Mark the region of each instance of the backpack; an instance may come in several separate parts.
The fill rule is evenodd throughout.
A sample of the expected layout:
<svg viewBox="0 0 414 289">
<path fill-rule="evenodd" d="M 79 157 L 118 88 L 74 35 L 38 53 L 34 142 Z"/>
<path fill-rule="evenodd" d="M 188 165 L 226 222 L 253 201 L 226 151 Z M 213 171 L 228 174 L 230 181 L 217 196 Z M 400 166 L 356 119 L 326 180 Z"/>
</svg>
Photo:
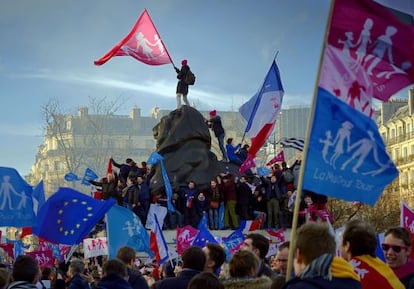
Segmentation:
<svg viewBox="0 0 414 289">
<path fill-rule="evenodd" d="M 184 81 L 187 85 L 194 85 L 196 77 L 195 77 L 194 73 L 190 70 L 189 70 L 186 75 Z"/>
<path fill-rule="evenodd" d="M 291 170 L 290 169 L 286 169 L 284 172 L 284 176 L 283 176 L 286 183 L 292 183 L 294 180 L 294 176 Z"/>
</svg>

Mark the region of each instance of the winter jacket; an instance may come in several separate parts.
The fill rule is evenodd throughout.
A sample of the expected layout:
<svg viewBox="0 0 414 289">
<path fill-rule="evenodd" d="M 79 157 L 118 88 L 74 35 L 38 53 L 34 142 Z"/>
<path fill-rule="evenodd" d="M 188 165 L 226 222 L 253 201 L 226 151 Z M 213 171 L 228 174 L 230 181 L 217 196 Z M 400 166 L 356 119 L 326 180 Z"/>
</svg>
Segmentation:
<svg viewBox="0 0 414 289">
<path fill-rule="evenodd" d="M 111 273 L 105 276 L 99 281 L 98 286 L 99 289 L 132 289 L 131 285 L 124 279 L 122 277 L 115 273 Z"/>
<path fill-rule="evenodd" d="M 11 283 L 5 288 L 10 289 L 37 289 L 36 284 L 31 283 L 26 281 L 16 281 Z"/>
<path fill-rule="evenodd" d="M 83 279 L 82 280 L 81 276 L 78 274 L 73 277 L 72 278 L 69 283 L 68 289 L 89 289 L 90 287 L 88 283 Z"/>
<path fill-rule="evenodd" d="M 286 289 L 346 289 L 362 289 L 362 286 L 360 282 L 359 277 L 353 270 L 350 264 L 342 258 L 337 257 L 333 257 L 333 255 L 325 254 L 314 260 L 296 277 L 292 279 L 281 288 Z"/>
<path fill-rule="evenodd" d="M 260 276 L 262 277 L 255 277 L 237 278 L 233 278 L 227 279 L 222 282 L 224 286 L 225 289 L 269 289 L 272 283 L 271 279 L 265 276 Z"/>
<path fill-rule="evenodd" d="M 192 278 L 200 272 L 196 270 L 189 269 L 185 269 L 179 273 L 177 277 L 168 278 L 155 282 L 151 287 L 151 289 L 187 289 L 187 287 Z"/>
<path fill-rule="evenodd" d="M 185 83 L 185 79 L 187 74 L 190 69 L 189 66 L 185 65 L 186 66 L 182 66 L 181 69 L 177 69 L 176 71 L 177 73 L 177 79 L 179 79 L 177 86 L 176 93 L 179 94 L 187 95 L 188 93 L 188 84 Z"/>
</svg>

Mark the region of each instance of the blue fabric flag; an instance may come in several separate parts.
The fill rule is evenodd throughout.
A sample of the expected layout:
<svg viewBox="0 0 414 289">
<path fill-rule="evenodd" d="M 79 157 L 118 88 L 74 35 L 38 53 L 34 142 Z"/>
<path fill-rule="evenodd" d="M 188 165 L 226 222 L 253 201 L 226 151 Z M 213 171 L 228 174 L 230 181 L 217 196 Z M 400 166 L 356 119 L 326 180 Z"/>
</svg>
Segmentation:
<svg viewBox="0 0 414 289">
<path fill-rule="evenodd" d="M 386 151 L 385 146 L 374 121 L 351 107 L 323 89 L 319 88 L 308 152 L 306 162 L 303 189 L 341 199 L 349 201 L 359 201 L 370 205 L 374 205 L 385 187 L 398 175 L 398 171 Z"/>
<path fill-rule="evenodd" d="M 224 245 L 227 256 L 227 259 L 230 259 L 234 251 L 237 250 L 240 245 L 245 239 L 245 237 L 242 231 L 236 230 L 235 231 L 223 240 L 223 245 Z"/>
<path fill-rule="evenodd" d="M 86 186 L 90 186 L 90 183 L 86 179 L 95 180 L 99 177 L 98 176 L 92 169 L 88 168 L 86 168 L 84 176 L 82 179 L 81 183 Z"/>
<path fill-rule="evenodd" d="M 193 246 L 198 246 L 202 248 L 205 247 L 206 243 L 218 243 L 216 239 L 214 237 L 210 232 L 207 227 L 202 227 L 199 232 L 196 236 L 192 243 Z"/>
<path fill-rule="evenodd" d="M 45 200 L 44 183 L 42 179 L 33 189 L 33 193 L 32 197 L 37 201 L 37 208 L 36 212 L 37 214 L 41 206 L 45 203 L 46 199 Z"/>
<path fill-rule="evenodd" d="M 198 230 L 202 230 L 202 228 L 208 228 L 207 215 L 206 213 L 203 213 L 203 215 L 198 225 Z"/>
<path fill-rule="evenodd" d="M 219 211 L 218 226 L 220 230 L 224 228 L 225 227 L 224 220 L 224 213 L 225 209 L 224 202 L 221 202 L 220 204 Z"/>
<path fill-rule="evenodd" d="M 159 154 L 157 152 L 153 152 L 150 156 L 147 162 L 147 164 L 151 165 L 155 165 L 159 162 L 161 166 L 161 170 L 165 188 L 165 190 L 167 198 L 167 206 L 169 211 L 174 212 L 175 212 L 175 208 L 172 204 L 172 189 L 165 166 L 163 162 L 164 158 Z"/>
<path fill-rule="evenodd" d="M 257 173 L 263 176 L 268 176 L 270 173 L 270 169 L 269 169 L 265 167 L 260 167 L 258 168 L 257 169 Z"/>
<path fill-rule="evenodd" d="M 382 233 L 377 234 L 377 244 L 375 252 L 376 256 L 384 262 L 386 262 L 385 255 L 384 257 L 384 252 L 381 247 L 381 245 L 384 241 L 384 237 L 385 233 L 384 232 Z"/>
<path fill-rule="evenodd" d="M 107 230 L 108 244 L 109 258 L 115 258 L 118 249 L 123 246 L 128 246 L 140 252 L 146 252 L 152 255 L 152 251 L 150 249 L 150 244 L 148 232 L 146 231 L 137 215 L 128 209 L 117 205 L 115 205 L 107 212 Z"/>
<path fill-rule="evenodd" d="M 56 258 L 61 262 L 65 261 L 64 260 L 64 259 L 62 255 L 58 244 L 50 243 L 50 242 L 48 243 L 50 248 L 52 249 L 52 253 L 55 258 Z"/>
<path fill-rule="evenodd" d="M 56 193 L 52 195 L 40 209 L 38 215 L 38 226 L 33 227 L 33 233 L 52 242 L 69 245 L 79 244 L 83 239 L 91 230 L 103 217 L 108 210 L 114 205 L 115 201 L 113 198 L 103 201 L 96 200 L 89 196 L 70 188 L 61 187 Z"/>
<path fill-rule="evenodd" d="M 70 172 L 66 174 L 65 173 L 64 179 L 69 182 L 72 182 L 80 180 L 80 178 L 75 174 L 71 172 Z"/>
<path fill-rule="evenodd" d="M 22 241 L 15 241 L 14 244 L 14 252 L 13 250 L 14 255 L 14 259 L 17 259 L 18 256 L 23 255 L 24 255 L 26 250 L 29 249 L 30 245 L 25 246 Z"/>
<path fill-rule="evenodd" d="M 32 226 L 36 224 L 36 219 L 33 207 L 32 195 L 33 191 L 32 186 L 26 183 L 26 182 L 14 168 L 0 167 L 0 226 L 23 227 L 28 226 Z"/>
</svg>

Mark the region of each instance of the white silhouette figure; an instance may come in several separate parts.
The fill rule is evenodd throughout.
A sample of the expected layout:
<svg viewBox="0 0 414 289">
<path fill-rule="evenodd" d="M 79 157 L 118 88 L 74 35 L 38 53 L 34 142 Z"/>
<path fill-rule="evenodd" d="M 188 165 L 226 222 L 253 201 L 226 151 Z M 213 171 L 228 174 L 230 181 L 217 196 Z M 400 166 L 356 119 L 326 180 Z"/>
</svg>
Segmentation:
<svg viewBox="0 0 414 289">
<path fill-rule="evenodd" d="M 352 167 L 352 172 L 358 173 L 358 169 L 363 163 L 370 152 L 373 151 L 374 159 L 378 165 L 382 166 L 378 158 L 378 154 L 377 145 L 375 141 L 374 134 L 372 131 L 367 131 L 369 138 L 365 138 L 358 141 L 353 144 L 348 148 L 348 153 L 355 148 L 357 148 L 350 158 L 341 166 L 341 170 L 344 170 L 349 163 L 358 158 L 357 163 Z"/>
<path fill-rule="evenodd" d="M 357 41 L 354 45 L 354 47 L 358 47 L 358 48 L 356 52 L 357 56 L 356 63 L 358 64 L 362 64 L 363 60 L 363 59 L 366 55 L 367 48 L 370 43 L 372 42 L 370 37 L 371 35 L 370 31 L 373 25 L 373 20 L 369 18 L 365 21 L 363 30 L 361 32 L 359 37 Z"/>
<path fill-rule="evenodd" d="M 411 224 L 409 224 L 409 220 L 408 216 L 405 216 L 405 221 L 404 219 L 405 227 L 408 228 L 409 228 L 410 232 L 414 233 L 414 221 L 411 221 Z"/>
<path fill-rule="evenodd" d="M 155 46 L 149 40 L 145 38 L 144 34 L 142 32 L 138 32 L 135 37 L 137 41 L 137 45 L 136 50 L 138 52 L 141 46 L 143 54 L 149 59 L 153 57 L 152 53 L 153 49 L 149 46 Z"/>
<path fill-rule="evenodd" d="M 331 131 L 329 130 L 325 132 L 326 139 L 319 139 L 319 142 L 324 144 L 322 151 L 322 156 L 325 162 L 328 163 L 330 162 L 326 158 L 330 147 L 333 145 Z"/>
<path fill-rule="evenodd" d="M 389 79 L 391 75 L 400 74 L 407 74 L 407 72 L 412 66 L 411 62 L 407 61 L 405 61 L 401 64 L 401 68 L 399 68 L 393 65 L 391 65 L 393 69 L 394 70 L 388 71 L 383 71 L 377 74 L 376 76 L 379 78 L 386 77 L 384 78 Z"/>
<path fill-rule="evenodd" d="M 9 210 L 13 210 L 12 204 L 11 193 L 13 193 L 18 196 L 22 198 L 26 197 L 24 193 L 24 191 L 20 194 L 16 191 L 10 182 L 10 176 L 8 175 L 4 175 L 3 178 L 3 182 L 1 183 L 0 190 L 0 197 L 3 193 L 3 199 L 2 203 L 0 207 L 0 210 L 3 210 L 5 208 L 6 204 L 7 203 Z M 20 205 L 21 201 L 19 204 Z"/>
<path fill-rule="evenodd" d="M 161 40 L 158 35 L 159 34 L 155 34 L 154 37 L 155 43 L 152 44 L 152 42 L 150 45 L 158 47 L 159 52 L 160 50 L 160 55 L 163 55 L 164 53 L 164 46 Z"/>
<path fill-rule="evenodd" d="M 366 274 L 370 272 L 366 269 L 362 268 L 358 268 L 358 267 L 361 263 L 360 261 L 354 260 L 353 259 L 349 261 L 349 262 L 353 269 L 360 277 L 362 280 Z"/>
<path fill-rule="evenodd" d="M 381 60 L 386 56 L 388 57 L 388 61 L 391 65 L 395 63 L 393 62 L 392 49 L 392 42 L 391 38 L 398 30 L 392 26 L 388 26 L 386 29 L 385 34 L 378 37 L 378 39 L 374 42 L 375 47 L 370 55 L 366 56 L 365 63 L 367 63 L 370 59 L 374 58 L 374 59 L 369 66 L 367 70 L 367 75 L 372 75 L 372 71 Z"/>
<path fill-rule="evenodd" d="M 342 126 L 338 131 L 334 140 L 332 144 L 335 148 L 334 153 L 330 160 L 330 164 L 332 165 L 335 170 L 336 168 L 335 163 L 338 158 L 344 153 L 344 146 L 346 141 L 346 147 L 348 151 L 350 144 L 350 137 L 351 129 L 353 128 L 353 124 L 348 121 L 346 121 L 342 123 Z"/>
<path fill-rule="evenodd" d="M 353 36 L 353 32 L 347 31 L 349 32 L 345 32 L 346 39 L 344 40 L 339 39 L 338 42 L 339 44 L 343 44 L 343 46 L 342 53 L 345 61 L 350 62 L 351 59 L 350 48 L 352 48 L 355 46 L 352 44 Z"/>
<path fill-rule="evenodd" d="M 19 203 L 17 207 L 17 210 L 19 210 L 23 208 L 27 208 L 26 207 L 27 196 L 24 193 L 24 192 L 18 196 L 22 197 L 21 198 Z"/>
</svg>

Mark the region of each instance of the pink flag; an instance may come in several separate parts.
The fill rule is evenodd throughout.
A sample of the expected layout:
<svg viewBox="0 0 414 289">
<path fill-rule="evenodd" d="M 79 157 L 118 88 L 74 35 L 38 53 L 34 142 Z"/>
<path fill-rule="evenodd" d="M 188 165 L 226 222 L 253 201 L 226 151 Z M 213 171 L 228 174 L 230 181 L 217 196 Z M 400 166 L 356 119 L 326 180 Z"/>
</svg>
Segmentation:
<svg viewBox="0 0 414 289">
<path fill-rule="evenodd" d="M 408 205 L 404 202 L 402 202 L 401 209 L 400 223 L 401 227 L 407 228 L 411 233 L 414 233 L 414 211 L 409 208 Z"/>
<path fill-rule="evenodd" d="M 409 230 L 411 232 L 412 248 L 411 252 L 410 257 L 414 259 L 414 211 L 409 208 L 407 204 L 403 201 L 401 206 L 400 221 L 400 226 L 405 228 Z"/>
<path fill-rule="evenodd" d="M 270 166 L 276 163 L 280 162 L 284 162 L 285 160 L 284 156 L 284 152 L 283 150 L 281 151 L 272 159 L 266 164 L 266 166 Z"/>
<path fill-rule="evenodd" d="M 115 56 L 130 56 L 140 61 L 149 65 L 159 65 L 168 64 L 172 62 L 167 50 L 164 45 L 146 9 L 145 9 L 132 29 L 126 37 L 117 44 L 106 54 L 101 58 L 93 63 L 96 65 L 101 65 L 107 62 L 111 58 Z"/>
<path fill-rule="evenodd" d="M 254 161 L 252 156 L 248 155 L 246 159 L 242 164 L 239 169 L 239 173 L 242 174 L 247 170 L 256 166 L 255 162 Z"/>
<path fill-rule="evenodd" d="M 33 257 L 39 266 L 41 268 L 48 266 L 46 267 L 52 267 L 54 266 L 53 261 L 53 254 L 52 250 L 47 250 L 49 251 L 39 251 L 27 252 L 26 255 Z"/>
<path fill-rule="evenodd" d="M 320 78 L 320 86 L 354 108 L 368 116 L 373 117 L 372 98 L 386 101 L 397 92 L 407 86 L 414 83 L 414 55 L 411 50 L 414 45 L 414 26 L 403 23 L 389 10 L 371 0 L 337 0 L 334 5 L 327 47 L 324 56 Z"/>
<path fill-rule="evenodd" d="M 186 226 L 181 228 L 177 228 L 177 233 L 176 237 L 177 245 L 177 252 L 178 254 L 182 254 L 187 248 L 191 246 L 192 243 L 196 237 L 199 231 L 199 230 L 196 229 L 189 225 Z"/>
<path fill-rule="evenodd" d="M 6 253 L 6 254 L 12 258 L 14 258 L 14 252 L 13 254 L 14 244 L 12 243 L 1 243 L 0 245 L 0 249 L 1 247 Z"/>
</svg>

